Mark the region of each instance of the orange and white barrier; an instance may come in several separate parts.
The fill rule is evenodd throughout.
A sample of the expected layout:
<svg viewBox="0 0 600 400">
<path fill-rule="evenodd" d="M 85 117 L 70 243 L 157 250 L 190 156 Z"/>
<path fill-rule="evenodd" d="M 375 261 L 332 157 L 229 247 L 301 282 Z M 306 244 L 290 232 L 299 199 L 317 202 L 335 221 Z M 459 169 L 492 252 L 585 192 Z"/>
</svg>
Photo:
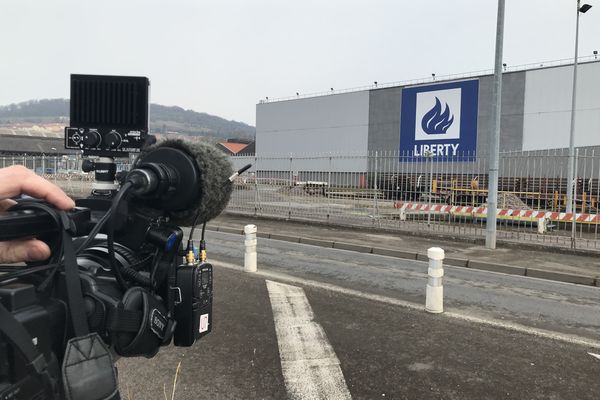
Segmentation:
<svg viewBox="0 0 600 400">
<path fill-rule="evenodd" d="M 401 210 L 408 211 L 428 212 L 480 218 L 485 218 L 487 215 L 487 207 L 457 206 L 434 204 L 430 205 L 422 203 L 402 202 L 398 201 L 394 203 L 394 208 Z M 573 219 L 573 213 L 529 210 L 507 209 L 497 209 L 497 219 L 529 221 L 538 222 L 542 219 L 546 221 L 561 222 L 571 222 Z M 575 218 L 577 223 L 600 224 L 600 214 L 576 213 Z"/>
</svg>

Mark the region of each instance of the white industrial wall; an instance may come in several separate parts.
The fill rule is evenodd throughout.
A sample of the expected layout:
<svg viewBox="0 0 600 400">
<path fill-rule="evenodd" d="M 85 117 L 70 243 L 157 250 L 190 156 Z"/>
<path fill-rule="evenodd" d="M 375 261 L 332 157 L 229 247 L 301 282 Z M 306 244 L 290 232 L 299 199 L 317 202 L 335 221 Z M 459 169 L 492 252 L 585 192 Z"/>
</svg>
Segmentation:
<svg viewBox="0 0 600 400">
<path fill-rule="evenodd" d="M 261 103 L 257 105 L 256 154 L 262 159 L 267 156 L 280 156 L 277 160 L 263 161 L 260 170 L 288 170 L 290 153 L 296 158 L 302 155 L 322 156 L 329 153 L 361 156 L 347 161 L 337 160 L 332 171 L 362 172 L 367 171 L 367 157 L 362 157 L 369 150 L 398 150 L 399 135 L 401 86 L 384 89 L 362 91 L 283 101 Z M 505 74 L 503 94 L 503 115 L 502 123 L 505 137 L 501 139 L 508 150 L 543 150 L 569 147 L 569 137 L 573 65 L 565 65 Z M 575 143 L 577 147 L 600 146 L 600 61 L 579 64 L 578 72 L 577 105 Z M 491 111 L 491 76 L 481 76 L 480 80 L 479 103 L 478 149 L 487 149 L 489 130 L 487 120 Z M 331 164 L 323 156 L 293 163 L 293 171 L 327 171 L 332 169 Z"/>
<path fill-rule="evenodd" d="M 526 71 L 525 89 L 523 139 L 522 150 L 537 150 L 569 147 L 569 136 L 571 112 L 573 65 Z M 600 62 L 581 64 L 578 67 L 577 104 L 575 130 L 575 147 L 600 145 Z"/>
<path fill-rule="evenodd" d="M 356 92 L 293 100 L 258 104 L 256 110 L 256 154 L 261 157 L 270 156 L 288 156 L 292 153 L 295 158 L 303 155 L 328 154 L 365 155 L 367 151 L 369 108 L 369 91 Z M 347 172 L 364 172 L 367 168 L 366 156 L 335 163 L 335 170 Z M 327 159 L 312 159 L 305 162 L 297 161 L 293 169 L 300 171 L 325 171 L 330 166 Z M 282 160 L 273 159 L 270 163 L 264 160 L 259 168 L 271 170 L 280 170 L 277 165 L 282 163 Z"/>
</svg>

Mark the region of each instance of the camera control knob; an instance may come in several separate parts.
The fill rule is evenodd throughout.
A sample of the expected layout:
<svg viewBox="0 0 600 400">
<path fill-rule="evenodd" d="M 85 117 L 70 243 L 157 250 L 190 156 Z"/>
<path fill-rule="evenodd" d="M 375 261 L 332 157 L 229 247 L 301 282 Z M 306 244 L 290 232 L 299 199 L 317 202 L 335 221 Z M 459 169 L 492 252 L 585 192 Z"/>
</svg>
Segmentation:
<svg viewBox="0 0 600 400">
<path fill-rule="evenodd" d="M 94 148 L 99 146 L 101 142 L 101 137 L 98 131 L 88 131 L 83 134 L 83 138 L 82 142 L 86 148 Z"/>
<path fill-rule="evenodd" d="M 95 170 L 95 163 L 92 161 L 88 159 L 82 161 L 82 168 L 83 172 L 91 172 Z"/>
<path fill-rule="evenodd" d="M 105 148 L 112 149 L 116 149 L 120 147 L 122 143 L 122 139 L 119 133 L 113 130 L 105 135 L 104 139 L 104 143 Z"/>
</svg>

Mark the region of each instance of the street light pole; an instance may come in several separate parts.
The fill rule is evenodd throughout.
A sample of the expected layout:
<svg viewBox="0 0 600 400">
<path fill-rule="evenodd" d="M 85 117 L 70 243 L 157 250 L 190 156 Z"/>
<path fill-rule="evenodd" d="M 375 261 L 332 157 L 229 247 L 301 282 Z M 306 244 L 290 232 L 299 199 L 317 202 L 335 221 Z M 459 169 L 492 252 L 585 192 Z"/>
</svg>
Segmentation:
<svg viewBox="0 0 600 400">
<path fill-rule="evenodd" d="M 586 13 L 592 6 L 588 4 L 581 5 L 581 0 L 577 0 L 576 21 L 575 52 L 573 70 L 573 84 L 572 95 L 571 118 L 570 124 L 569 147 L 568 172 L 567 183 L 567 203 L 566 212 L 576 212 L 574 191 L 574 183 L 576 173 L 574 169 L 575 160 L 574 137 L 575 125 L 576 103 L 577 76 L 578 60 L 578 48 L 579 26 L 579 21 L 580 13 Z"/>
<path fill-rule="evenodd" d="M 488 194 L 486 226 L 486 248 L 492 249 L 496 249 L 496 230 L 497 218 L 496 214 L 497 208 L 498 186 L 499 154 L 500 138 L 502 79 L 502 65 L 503 43 L 505 0 L 498 0 L 497 28 L 496 35 L 495 65 L 494 74 L 494 94 L 492 116 L 492 124 L 490 144 L 489 165 Z"/>
</svg>

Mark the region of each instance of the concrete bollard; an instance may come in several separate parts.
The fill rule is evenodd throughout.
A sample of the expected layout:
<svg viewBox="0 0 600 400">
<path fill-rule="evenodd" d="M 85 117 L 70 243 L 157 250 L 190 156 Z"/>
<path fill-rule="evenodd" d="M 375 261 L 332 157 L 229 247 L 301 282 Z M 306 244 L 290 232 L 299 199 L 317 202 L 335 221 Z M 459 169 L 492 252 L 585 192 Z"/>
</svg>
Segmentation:
<svg viewBox="0 0 600 400">
<path fill-rule="evenodd" d="M 257 239 L 256 235 L 257 231 L 257 226 L 252 224 L 244 226 L 245 241 L 244 270 L 246 272 L 257 272 Z"/>
<path fill-rule="evenodd" d="M 443 262 L 445 255 L 444 250 L 438 247 L 428 248 L 427 255 L 429 259 L 428 276 L 428 282 L 426 290 L 426 311 L 432 313 L 443 313 L 443 282 L 442 282 L 444 273 L 443 268 Z"/>
</svg>

